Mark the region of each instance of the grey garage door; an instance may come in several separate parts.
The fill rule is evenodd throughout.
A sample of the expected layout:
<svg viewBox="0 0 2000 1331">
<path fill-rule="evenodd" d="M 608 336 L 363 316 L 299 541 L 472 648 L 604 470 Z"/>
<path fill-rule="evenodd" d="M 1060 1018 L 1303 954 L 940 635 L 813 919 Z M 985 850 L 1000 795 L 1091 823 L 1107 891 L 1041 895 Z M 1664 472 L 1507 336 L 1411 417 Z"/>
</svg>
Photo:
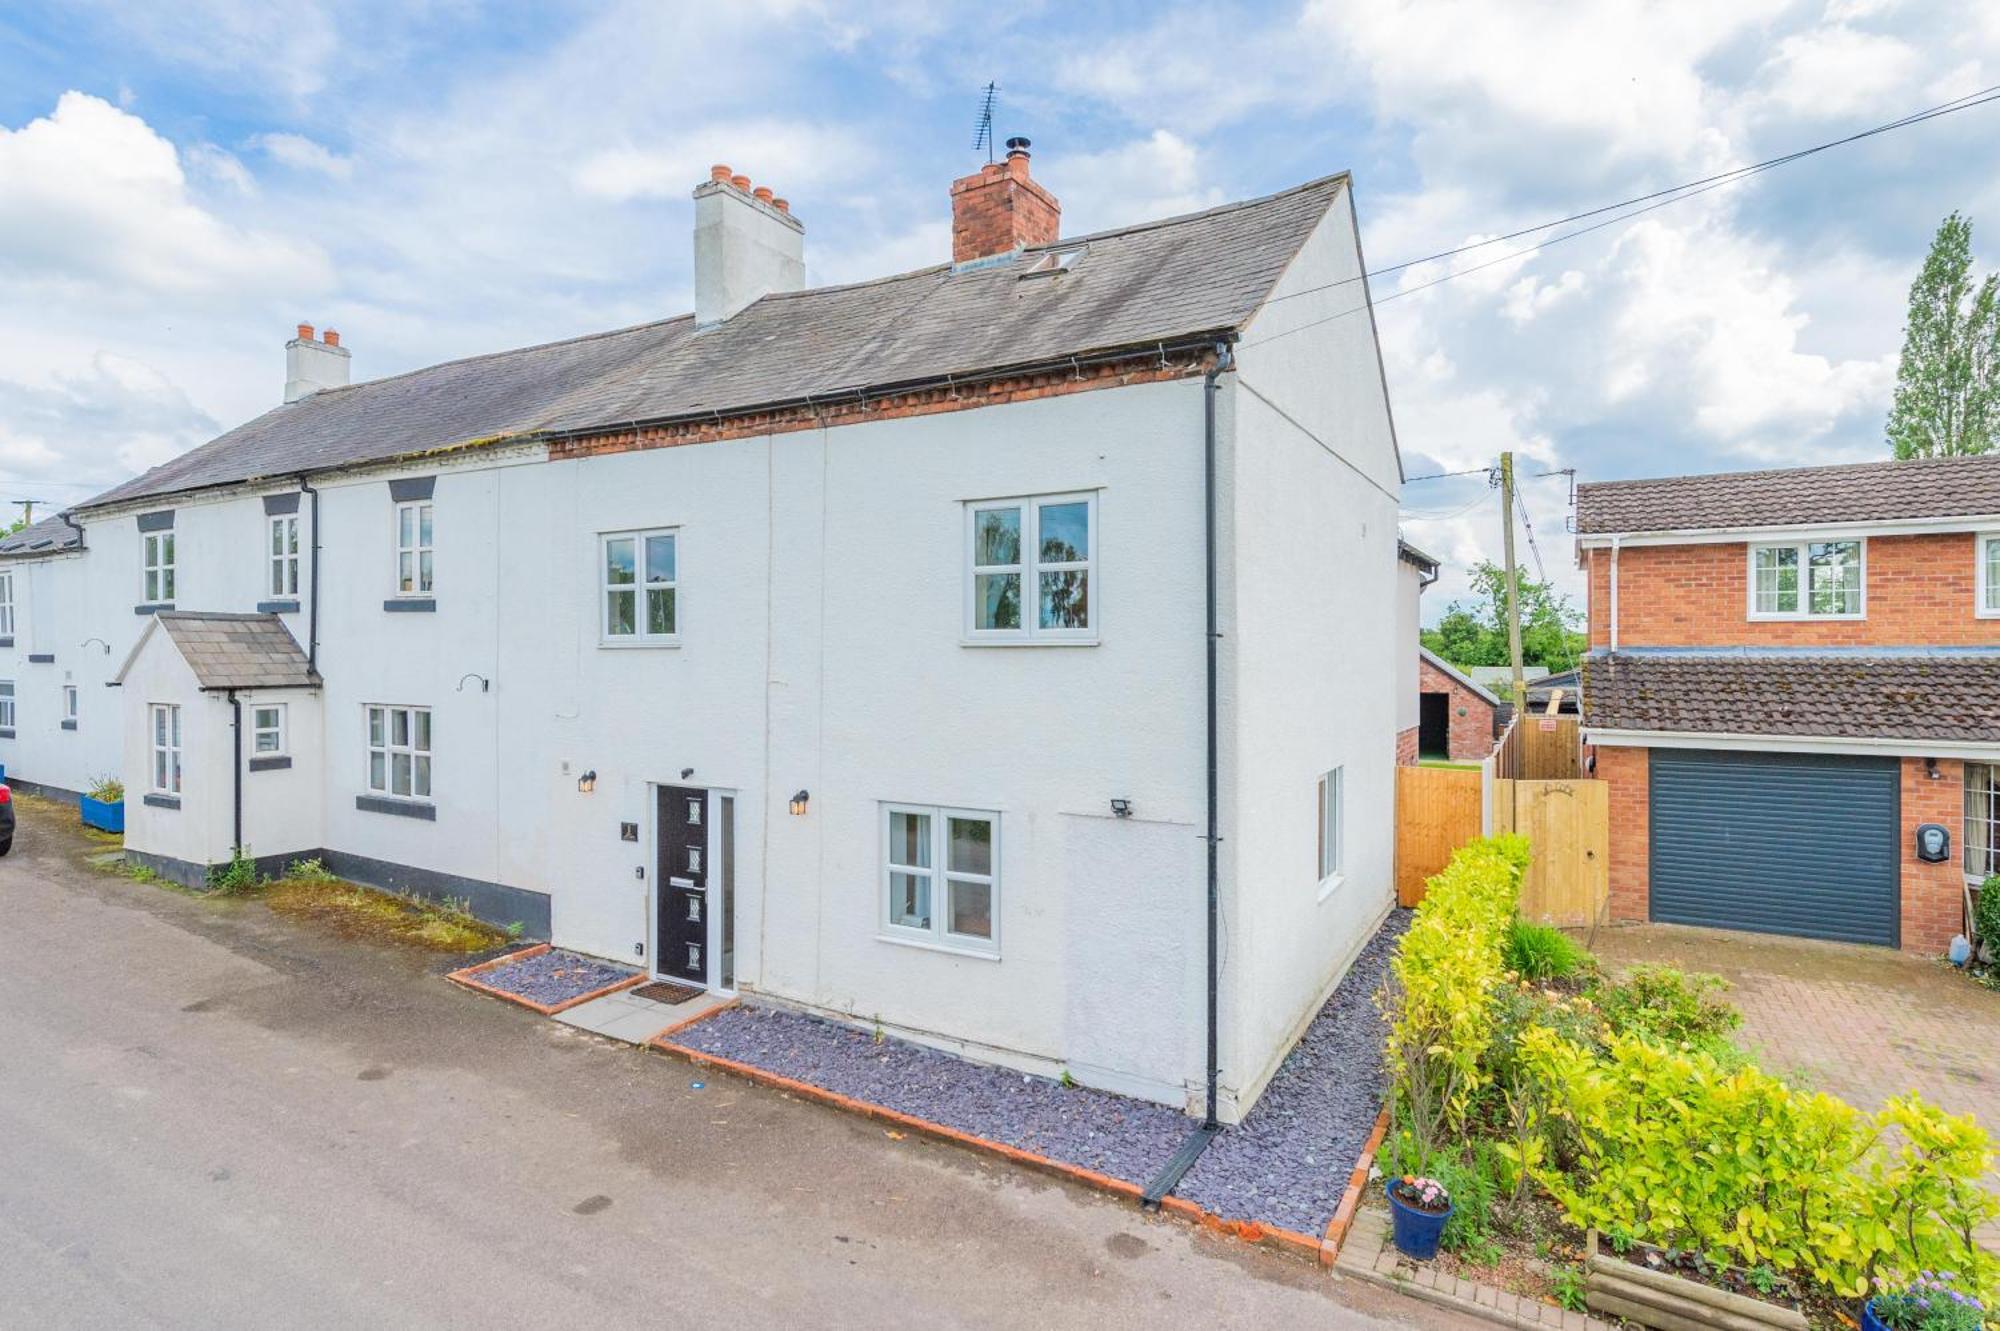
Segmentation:
<svg viewBox="0 0 2000 1331">
<path fill-rule="evenodd" d="M 1655 749 L 1650 757 L 1651 917 L 1657 921 L 1887 945 L 1898 942 L 1900 810 L 1899 764 L 1896 759 Z"/>
</svg>

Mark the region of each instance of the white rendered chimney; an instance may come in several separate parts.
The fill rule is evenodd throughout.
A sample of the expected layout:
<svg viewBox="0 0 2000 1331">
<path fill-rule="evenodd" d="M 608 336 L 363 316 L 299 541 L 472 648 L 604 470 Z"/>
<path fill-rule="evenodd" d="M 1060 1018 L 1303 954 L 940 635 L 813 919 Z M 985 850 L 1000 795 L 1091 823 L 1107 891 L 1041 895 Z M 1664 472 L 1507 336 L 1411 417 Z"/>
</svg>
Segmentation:
<svg viewBox="0 0 2000 1331">
<path fill-rule="evenodd" d="M 767 293 L 797 291 L 804 287 L 803 228 L 784 199 L 774 198 L 769 188 L 754 188 L 747 176 L 733 175 L 727 165 L 715 165 L 708 180 L 695 189 L 696 221 L 694 236 L 696 327 L 722 323 Z"/>
<path fill-rule="evenodd" d="M 313 325 L 301 323 L 297 328 L 297 336 L 286 343 L 287 367 L 284 402 L 291 403 L 324 389 L 347 386 L 350 381 L 350 352 L 341 346 L 338 331 L 326 329 L 323 340 L 315 340 Z"/>
</svg>

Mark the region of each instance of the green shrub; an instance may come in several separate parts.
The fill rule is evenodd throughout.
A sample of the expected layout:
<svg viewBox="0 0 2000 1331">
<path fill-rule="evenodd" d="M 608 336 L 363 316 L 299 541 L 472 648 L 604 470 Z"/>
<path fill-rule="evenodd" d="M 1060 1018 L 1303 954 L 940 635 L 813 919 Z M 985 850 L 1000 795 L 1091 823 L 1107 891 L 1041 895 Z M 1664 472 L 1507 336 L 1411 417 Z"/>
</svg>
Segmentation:
<svg viewBox="0 0 2000 1331">
<path fill-rule="evenodd" d="M 1591 959 L 1588 952 L 1561 930 L 1551 926 L 1516 919 L 1511 926 L 1506 940 L 1505 963 L 1509 969 L 1527 980 L 1567 980 L 1583 971 Z"/>
<path fill-rule="evenodd" d="M 1729 987 L 1720 976 L 1686 973 L 1666 965 L 1635 965 L 1622 981 L 1601 986 L 1595 998 L 1613 1034 L 1638 1036 L 1661 1044 L 1701 1046 L 1736 1029 L 1742 1020 L 1738 1010 L 1718 996 Z"/>
<path fill-rule="evenodd" d="M 337 877 L 329 871 L 321 859 L 315 857 L 295 860 L 286 865 L 284 879 L 293 882 L 321 882 L 334 881 Z"/>
<path fill-rule="evenodd" d="M 1975 898 L 1973 926 L 1978 939 L 2000 952 L 2000 873 L 1986 877 Z"/>
<path fill-rule="evenodd" d="M 104 803 L 116 803 L 122 801 L 125 793 L 122 781 L 115 776 L 104 776 L 95 779 L 90 789 L 86 792 L 91 799 Z"/>
<path fill-rule="evenodd" d="M 212 866 L 208 873 L 208 886 L 213 895 L 232 896 L 247 893 L 261 886 L 262 881 L 253 860 L 238 853 L 231 861 L 223 865 Z"/>
</svg>

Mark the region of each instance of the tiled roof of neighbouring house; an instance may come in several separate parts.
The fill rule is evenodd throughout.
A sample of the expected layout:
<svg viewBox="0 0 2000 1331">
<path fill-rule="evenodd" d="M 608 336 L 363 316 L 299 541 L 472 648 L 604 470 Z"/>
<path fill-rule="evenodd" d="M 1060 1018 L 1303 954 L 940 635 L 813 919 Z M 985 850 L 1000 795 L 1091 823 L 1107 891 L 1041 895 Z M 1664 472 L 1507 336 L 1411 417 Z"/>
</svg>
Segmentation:
<svg viewBox="0 0 2000 1331">
<path fill-rule="evenodd" d="M 987 372 L 1239 329 L 1259 306 L 1347 183 L 1343 174 L 1272 196 L 1028 250 L 1010 261 L 959 270 L 943 265 L 865 283 L 767 295 L 725 322 L 697 332 L 691 315 L 592 336 L 441 364 L 393 377 L 324 391 L 277 408 L 78 507 L 89 507 L 194 489 L 560 432 L 738 411 Z M 1020 280 L 1040 253 L 1082 245 L 1087 252 L 1062 275 Z"/>
<path fill-rule="evenodd" d="M 159 628 L 167 633 L 188 663 L 203 689 L 313 687 L 319 683 L 303 650 L 277 615 L 180 612 L 163 612 L 158 615 Z"/>
<path fill-rule="evenodd" d="M 80 548 L 81 540 L 79 533 L 56 516 L 35 523 L 13 534 L 0 539 L 0 558 L 20 558 L 37 557 Z"/>
<path fill-rule="evenodd" d="M 1581 535 L 1909 520 L 2000 515 L 2000 453 L 1995 454 L 1591 483 L 1577 487 L 1576 531 Z"/>
<path fill-rule="evenodd" d="M 1594 653 L 1580 666 L 1584 725 L 1595 729 L 1818 737 L 1907 739 L 1967 743 L 2000 743 L 2000 652 L 1971 650 L 1898 653 L 1874 651 L 1812 653 L 1743 651 Z"/>
</svg>

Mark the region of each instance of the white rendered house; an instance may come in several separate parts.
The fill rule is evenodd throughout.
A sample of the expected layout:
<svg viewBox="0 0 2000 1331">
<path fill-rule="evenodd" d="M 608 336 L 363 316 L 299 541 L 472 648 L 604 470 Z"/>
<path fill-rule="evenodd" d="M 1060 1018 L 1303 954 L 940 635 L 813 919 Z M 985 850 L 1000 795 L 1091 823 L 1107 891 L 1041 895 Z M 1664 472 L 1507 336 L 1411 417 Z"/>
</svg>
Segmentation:
<svg viewBox="0 0 2000 1331">
<path fill-rule="evenodd" d="M 1066 239 L 1019 143 L 1007 159 L 953 186 L 955 262 L 849 287 L 803 287 L 803 228 L 785 204 L 721 167 L 696 192 L 696 315 L 349 384 L 347 348 L 303 325 L 290 347 L 285 405 L 0 546 L 0 756 L 13 780 L 67 792 L 114 772 L 128 785 L 128 852 L 190 883 L 239 852 L 272 867 L 310 853 L 358 880 L 468 900 L 485 917 L 674 978 L 865 1023 L 975 1057 L 1167 1102 L 1238 1118 L 1392 903 L 1393 780 L 1404 656 L 1396 515 L 1401 476 L 1345 175 L 1187 217 Z"/>
</svg>

